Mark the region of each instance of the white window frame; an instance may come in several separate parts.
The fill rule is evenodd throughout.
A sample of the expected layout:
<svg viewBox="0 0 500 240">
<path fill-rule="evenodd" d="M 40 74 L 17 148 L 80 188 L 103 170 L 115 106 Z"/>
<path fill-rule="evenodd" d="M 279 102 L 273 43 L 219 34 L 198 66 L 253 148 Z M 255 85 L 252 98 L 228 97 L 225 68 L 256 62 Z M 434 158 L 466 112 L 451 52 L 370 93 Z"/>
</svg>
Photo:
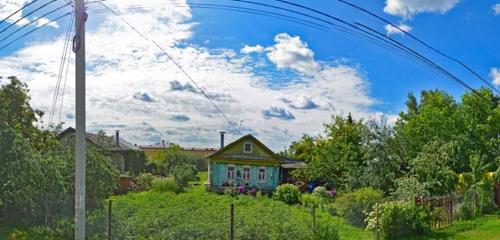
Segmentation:
<svg viewBox="0 0 500 240">
<path fill-rule="evenodd" d="M 261 167 L 259 167 L 257 175 L 259 183 L 260 182 L 266 182 L 267 180 L 267 168 L 263 166 Z M 261 174 L 261 170 L 265 170 L 263 172 L 263 178 L 260 177 L 262 177 Z"/>
<path fill-rule="evenodd" d="M 243 146 L 243 149 L 244 153 L 252 153 L 253 147 L 251 142 L 245 142 Z M 250 149 L 248 152 L 246 149 L 247 143 L 250 147 Z"/>
<path fill-rule="evenodd" d="M 226 170 L 226 179 L 229 180 L 234 180 L 235 178 L 236 166 L 234 165 L 227 165 Z M 232 173 L 231 171 L 231 175 L 230 172 L 229 168 L 233 168 Z"/>
<path fill-rule="evenodd" d="M 242 179 L 246 181 L 250 181 L 251 179 L 251 167 L 247 165 L 246 165 L 242 167 Z M 248 176 L 246 178 L 245 169 L 248 169 L 248 173 L 247 171 Z"/>
</svg>

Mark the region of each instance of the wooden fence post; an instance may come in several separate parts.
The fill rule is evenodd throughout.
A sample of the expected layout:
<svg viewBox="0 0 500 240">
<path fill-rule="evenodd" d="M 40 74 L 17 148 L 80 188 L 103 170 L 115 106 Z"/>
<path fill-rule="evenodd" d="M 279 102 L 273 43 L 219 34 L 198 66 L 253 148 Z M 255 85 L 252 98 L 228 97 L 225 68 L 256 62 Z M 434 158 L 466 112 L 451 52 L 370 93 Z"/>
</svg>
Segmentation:
<svg viewBox="0 0 500 240">
<path fill-rule="evenodd" d="M 230 209 L 230 234 L 229 238 L 230 240 L 234 240 L 234 204 L 231 204 Z"/>
<path fill-rule="evenodd" d="M 112 238 L 112 200 L 109 200 L 108 205 L 108 235 L 107 233 L 108 237 L 108 240 L 111 240 Z"/>
</svg>

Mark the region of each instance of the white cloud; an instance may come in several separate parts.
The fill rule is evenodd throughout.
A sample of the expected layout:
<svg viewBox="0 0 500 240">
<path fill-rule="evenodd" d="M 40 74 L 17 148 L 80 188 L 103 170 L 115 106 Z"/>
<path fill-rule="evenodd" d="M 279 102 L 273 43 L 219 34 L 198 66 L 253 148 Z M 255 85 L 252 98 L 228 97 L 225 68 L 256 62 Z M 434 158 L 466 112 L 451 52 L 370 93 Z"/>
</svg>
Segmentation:
<svg viewBox="0 0 500 240">
<path fill-rule="evenodd" d="M 0 2 L 0 19 L 4 19 L 5 18 L 22 7 L 22 6 L 27 3 L 31 1 L 28 0 L 4 0 Z M 9 22 L 13 22 L 22 17 L 22 11 L 21 11 L 11 16 L 7 21 Z M 21 21 L 17 24 L 23 24 L 27 21 L 25 19 L 24 21 Z"/>
<path fill-rule="evenodd" d="M 192 77 L 212 98 L 233 122 L 242 122 L 241 133 L 239 127 L 230 127 L 210 103 L 157 47 L 143 39 L 117 18 L 112 15 L 90 15 L 89 18 L 102 18 L 98 26 L 89 26 L 87 37 L 87 124 L 89 131 L 105 130 L 111 134 L 115 128 L 121 128 L 123 137 L 135 143 L 149 143 L 163 139 L 190 147 L 214 147 L 218 145 L 218 131 L 228 130 L 228 142 L 244 134 L 253 133 L 276 151 L 306 133 L 313 135 L 321 133 L 324 123 L 330 120 L 331 115 L 351 112 L 356 118 L 384 114 L 371 112 L 370 107 L 378 102 L 369 95 L 368 80 L 357 67 L 314 60 L 314 52 L 298 37 L 284 33 L 276 35 L 274 44 L 262 47 L 267 54 L 249 56 L 237 50 L 223 49 L 209 49 L 195 45 L 179 44 L 193 36 L 190 8 L 169 8 L 162 5 L 147 11 L 135 12 L 121 7 L 133 4 L 135 0 L 107 0 L 108 4 L 120 9 L 122 16 L 131 22 L 150 38 L 156 40 Z M 35 42 L 9 56 L 0 58 L 0 76 L 16 75 L 30 86 L 33 106 L 46 112 L 50 109 L 52 93 L 55 85 L 64 39 L 63 33 L 57 39 L 44 42 Z M 266 58 L 278 68 L 286 68 L 300 73 L 298 81 L 286 84 L 277 89 L 268 88 L 268 83 L 274 78 L 259 75 L 253 58 Z M 63 121 L 70 125 L 74 125 L 74 65 L 70 64 L 66 93 L 61 116 Z"/>
<path fill-rule="evenodd" d="M 38 27 L 41 26 L 45 24 L 48 24 L 45 26 L 49 26 L 55 28 L 59 28 L 59 26 L 57 22 L 51 21 L 49 19 L 45 18 L 40 18 L 36 23 L 37 28 Z"/>
<path fill-rule="evenodd" d="M 493 84 L 497 86 L 500 86 L 500 68 L 492 68 L 490 74 L 490 76 L 492 79 Z"/>
<path fill-rule="evenodd" d="M 314 59 L 314 52 L 308 48 L 307 44 L 301 41 L 300 37 L 296 36 L 292 37 L 286 33 L 282 33 L 275 36 L 275 40 L 276 44 L 270 47 L 266 48 L 268 58 L 271 62 L 275 64 L 278 69 L 282 69 L 287 68 L 297 71 L 304 74 L 309 74 L 318 70 L 318 65 Z"/>
<path fill-rule="evenodd" d="M 498 3 L 494 5 L 493 4 L 492 9 L 494 13 L 494 15 L 500 15 L 500 3 Z"/>
<path fill-rule="evenodd" d="M 385 29 L 387 33 L 387 35 L 399 34 L 403 35 L 404 33 L 400 30 L 401 29 L 407 32 L 410 32 L 412 29 L 412 27 L 408 25 L 404 24 L 402 24 L 398 25 L 399 29 L 395 27 L 389 24 L 388 23 L 385 27 Z"/>
<path fill-rule="evenodd" d="M 253 46 L 246 45 L 239 51 L 242 53 L 249 54 L 254 52 L 256 53 L 260 53 L 264 51 L 264 49 L 261 45 L 257 44 L 259 45 Z"/>
<path fill-rule="evenodd" d="M 425 12 L 434 12 L 443 14 L 447 12 L 455 6 L 460 0 L 386 0 L 386 4 L 384 8 L 384 12 L 393 15 L 399 16 L 407 19 L 411 18 L 417 14 Z"/>
</svg>

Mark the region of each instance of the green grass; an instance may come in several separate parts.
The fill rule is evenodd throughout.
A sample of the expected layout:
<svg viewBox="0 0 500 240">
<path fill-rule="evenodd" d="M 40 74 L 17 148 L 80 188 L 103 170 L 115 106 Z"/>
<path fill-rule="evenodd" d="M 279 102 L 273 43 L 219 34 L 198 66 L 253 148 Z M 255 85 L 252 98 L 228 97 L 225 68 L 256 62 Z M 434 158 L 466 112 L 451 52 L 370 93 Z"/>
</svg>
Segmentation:
<svg viewBox="0 0 500 240">
<path fill-rule="evenodd" d="M 492 216 L 485 216 L 472 220 L 455 222 L 453 225 L 441 230 L 433 231 L 433 232 L 420 237 L 412 238 L 408 239 L 415 240 L 438 239 L 463 240 L 500 240 L 500 215 L 494 215 Z"/>
</svg>

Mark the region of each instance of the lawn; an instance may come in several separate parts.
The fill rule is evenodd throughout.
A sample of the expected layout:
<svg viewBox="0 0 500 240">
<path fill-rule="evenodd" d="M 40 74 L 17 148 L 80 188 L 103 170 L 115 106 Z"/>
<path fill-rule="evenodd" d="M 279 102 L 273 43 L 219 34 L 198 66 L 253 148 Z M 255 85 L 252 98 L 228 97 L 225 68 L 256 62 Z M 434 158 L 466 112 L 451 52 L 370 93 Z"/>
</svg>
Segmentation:
<svg viewBox="0 0 500 240">
<path fill-rule="evenodd" d="M 471 240 L 500 240 L 500 215 L 495 215 L 493 216 L 485 216 L 472 220 L 455 222 L 454 224 L 447 228 L 433 232 L 424 236 L 416 238 L 410 238 L 413 240 L 436 239 Z"/>
</svg>

